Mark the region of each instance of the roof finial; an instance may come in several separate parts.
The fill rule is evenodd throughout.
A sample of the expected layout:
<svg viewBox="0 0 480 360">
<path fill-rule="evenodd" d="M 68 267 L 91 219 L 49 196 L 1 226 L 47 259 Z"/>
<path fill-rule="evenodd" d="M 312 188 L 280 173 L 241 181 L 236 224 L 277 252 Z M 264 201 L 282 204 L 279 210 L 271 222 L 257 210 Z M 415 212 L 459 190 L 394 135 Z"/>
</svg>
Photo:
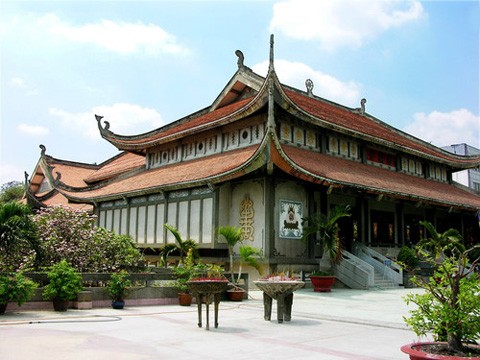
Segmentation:
<svg viewBox="0 0 480 360">
<path fill-rule="evenodd" d="M 362 98 L 360 104 L 361 104 L 361 108 L 360 111 L 363 116 L 365 113 L 365 109 L 366 99 L 364 98 Z"/>
<path fill-rule="evenodd" d="M 244 67 L 244 56 L 242 52 L 243 51 L 237 50 L 236 49 L 235 54 L 238 58 L 237 63 L 239 69 L 245 68 Z"/>
<path fill-rule="evenodd" d="M 364 115 L 365 113 L 365 105 L 367 101 L 365 98 L 362 98 L 360 102 L 361 107 L 359 108 L 357 108 L 353 111 L 361 115 Z"/>
<path fill-rule="evenodd" d="M 270 51 L 269 66 L 272 70 L 273 69 L 274 63 L 274 34 L 271 34 L 270 37 Z"/>
<path fill-rule="evenodd" d="M 305 84 L 307 91 L 307 95 L 311 96 L 313 95 L 313 91 L 314 85 L 312 80 L 311 79 L 307 79 L 305 82 Z"/>
<path fill-rule="evenodd" d="M 43 157 L 45 155 L 46 151 L 46 147 L 42 144 L 40 144 L 39 147 L 41 150 L 41 156 Z"/>
</svg>

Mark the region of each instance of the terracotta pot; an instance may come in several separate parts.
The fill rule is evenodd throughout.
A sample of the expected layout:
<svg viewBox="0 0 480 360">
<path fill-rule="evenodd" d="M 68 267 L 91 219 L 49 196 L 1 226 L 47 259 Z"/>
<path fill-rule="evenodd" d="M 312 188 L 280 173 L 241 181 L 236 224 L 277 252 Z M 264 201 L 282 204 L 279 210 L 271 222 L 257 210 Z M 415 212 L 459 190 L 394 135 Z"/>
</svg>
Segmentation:
<svg viewBox="0 0 480 360">
<path fill-rule="evenodd" d="M 69 300 L 64 300 L 57 297 L 53 299 L 53 304 L 54 310 L 58 312 L 62 312 L 67 311 L 69 304 Z"/>
<path fill-rule="evenodd" d="M 330 292 L 335 282 L 336 278 L 335 276 L 310 276 L 310 279 L 313 286 L 315 292 Z"/>
<path fill-rule="evenodd" d="M 229 289 L 231 290 L 227 290 L 227 297 L 228 297 L 230 301 L 242 301 L 245 293 L 245 290 L 241 289 Z"/>
<path fill-rule="evenodd" d="M 178 296 L 179 301 L 179 305 L 184 306 L 190 306 L 192 302 L 192 295 L 187 293 L 179 293 Z"/>
<path fill-rule="evenodd" d="M 441 355 L 428 353 L 422 350 L 422 346 L 427 345 L 440 344 L 444 344 L 446 343 L 434 342 L 416 342 L 418 343 L 413 343 L 405 345 L 401 347 L 401 351 L 409 355 L 411 360 L 472 360 L 480 360 L 480 357 L 464 357 L 445 355 Z M 480 350 L 480 346 L 476 345 L 476 346 L 472 345 L 472 347 Z"/>
<path fill-rule="evenodd" d="M 8 303 L 0 303 L 0 315 L 3 315 L 5 313 L 6 309 Z"/>
</svg>

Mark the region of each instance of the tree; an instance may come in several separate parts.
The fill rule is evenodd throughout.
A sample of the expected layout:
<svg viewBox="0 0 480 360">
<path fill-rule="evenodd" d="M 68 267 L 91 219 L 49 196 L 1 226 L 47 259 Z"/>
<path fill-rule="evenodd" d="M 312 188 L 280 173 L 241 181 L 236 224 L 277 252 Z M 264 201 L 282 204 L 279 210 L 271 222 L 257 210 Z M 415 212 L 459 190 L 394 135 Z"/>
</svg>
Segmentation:
<svg viewBox="0 0 480 360">
<path fill-rule="evenodd" d="M 322 213 L 318 213 L 302 219 L 304 226 L 303 231 L 304 231 L 302 239 L 307 240 L 311 235 L 315 235 L 318 233 L 321 241 L 323 250 L 332 264 L 338 264 L 342 259 L 342 245 L 339 238 L 339 229 L 338 222 L 340 218 L 346 217 L 350 216 L 350 205 L 345 205 L 343 206 L 336 206 L 326 215 Z"/>
<path fill-rule="evenodd" d="M 1 186 L 0 193 L 0 205 L 11 201 L 17 201 L 21 200 L 25 192 L 25 186 L 23 182 L 17 181 L 9 181 L 11 182 L 5 183 Z"/>
<path fill-rule="evenodd" d="M 452 247 L 447 246 L 443 248 L 445 255 L 440 262 L 432 255 L 426 259 L 435 266 L 435 271 L 431 279 L 414 278 L 413 282 L 424 289 L 426 293 L 418 294 L 408 294 L 404 298 L 407 304 L 412 303 L 417 305 L 415 309 L 410 311 L 410 318 L 404 317 L 406 324 L 419 336 L 425 335 L 429 332 L 433 333 L 435 341 L 446 341 L 450 353 L 462 352 L 466 342 L 475 342 L 480 335 L 480 275 L 474 271 L 480 263 L 480 257 L 475 257 L 469 265 L 469 258 L 476 249 L 480 249 L 480 244 L 462 252 L 459 247 Z"/>
<path fill-rule="evenodd" d="M 42 257 L 42 253 L 38 237 L 37 238 L 36 227 L 32 217 L 32 212 L 29 206 L 16 202 L 11 202 L 0 205 L 0 271 L 15 271 L 25 266 L 26 259 L 30 259 L 30 265 L 38 268 L 40 262 Z"/>
</svg>

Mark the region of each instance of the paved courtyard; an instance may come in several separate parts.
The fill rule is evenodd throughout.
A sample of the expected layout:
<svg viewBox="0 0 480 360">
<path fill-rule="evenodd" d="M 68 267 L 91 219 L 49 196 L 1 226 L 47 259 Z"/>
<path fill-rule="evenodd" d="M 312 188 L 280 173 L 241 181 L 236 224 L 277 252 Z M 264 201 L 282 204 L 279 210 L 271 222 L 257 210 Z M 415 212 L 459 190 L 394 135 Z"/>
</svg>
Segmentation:
<svg viewBox="0 0 480 360">
<path fill-rule="evenodd" d="M 219 311 L 219 328 L 213 328 L 213 311 L 210 317 L 210 331 L 197 327 L 197 306 L 183 307 L 176 305 L 133 307 L 126 306 L 123 311 L 106 308 L 87 310 L 69 310 L 65 314 L 46 311 L 24 311 L 8 312 L 0 318 L 0 336 L 1 360 L 36 359 L 80 359 L 84 360 L 99 359 L 131 360 L 150 359 L 242 359 L 250 358 L 267 359 L 315 359 L 330 360 L 351 359 L 362 360 L 409 359 L 399 350 L 401 345 L 417 340 L 416 335 L 405 326 L 401 315 L 408 315 L 408 309 L 401 298 L 405 293 L 422 291 L 418 289 L 368 290 L 335 289 L 330 293 L 314 293 L 312 289 L 303 289 L 295 293 L 291 321 L 280 324 L 276 322 L 276 303 L 273 308 L 271 321 L 264 321 L 263 314 L 262 292 L 250 291 L 251 298 L 240 303 L 222 302 Z"/>
</svg>

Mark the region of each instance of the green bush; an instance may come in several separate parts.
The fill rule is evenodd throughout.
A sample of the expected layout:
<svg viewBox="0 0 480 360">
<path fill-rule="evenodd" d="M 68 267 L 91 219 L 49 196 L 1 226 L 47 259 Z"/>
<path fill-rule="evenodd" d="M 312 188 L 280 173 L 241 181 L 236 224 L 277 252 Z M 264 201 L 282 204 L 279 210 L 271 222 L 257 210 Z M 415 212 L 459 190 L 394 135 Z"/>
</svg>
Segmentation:
<svg viewBox="0 0 480 360">
<path fill-rule="evenodd" d="M 26 277 L 20 272 L 19 272 L 14 275 L 4 275 L 0 276 L 0 304 L 6 304 L 10 302 L 15 302 L 19 306 L 28 301 L 34 296 L 35 290 L 38 286 L 38 284 Z"/>
<path fill-rule="evenodd" d="M 49 283 L 44 287 L 43 294 L 44 299 L 51 300 L 58 298 L 62 300 L 74 300 L 79 292 L 83 290 L 83 284 L 81 275 L 65 260 L 61 260 L 60 262 L 50 267 L 47 273 Z"/>
<path fill-rule="evenodd" d="M 122 270 L 116 273 L 113 273 L 107 287 L 108 292 L 112 300 L 117 301 L 123 301 L 127 295 L 132 285 L 128 272 L 124 270 Z"/>
<path fill-rule="evenodd" d="M 415 250 L 407 246 L 403 246 L 400 250 L 398 255 L 397 257 L 397 261 L 407 270 L 411 271 L 417 267 L 419 263 L 419 259 L 418 258 Z"/>
</svg>

